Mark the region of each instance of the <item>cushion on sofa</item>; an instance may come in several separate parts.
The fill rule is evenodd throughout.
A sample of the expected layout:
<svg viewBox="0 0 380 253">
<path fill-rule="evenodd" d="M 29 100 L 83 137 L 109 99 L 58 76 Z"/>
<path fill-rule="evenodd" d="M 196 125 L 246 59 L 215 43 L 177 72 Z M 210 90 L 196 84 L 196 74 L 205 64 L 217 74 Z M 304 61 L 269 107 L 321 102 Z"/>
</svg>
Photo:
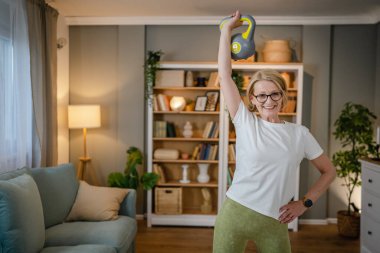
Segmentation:
<svg viewBox="0 0 380 253">
<path fill-rule="evenodd" d="M 8 180 L 19 176 L 26 173 L 29 174 L 30 174 L 30 169 L 26 167 L 15 170 L 9 171 L 0 173 L 0 180 Z"/>
<path fill-rule="evenodd" d="M 46 230 L 46 240 L 45 247 L 58 246 L 65 246 L 85 244 L 102 244 L 114 247 L 119 252 L 126 252 L 129 247 L 132 243 L 135 237 L 137 229 L 136 220 L 132 218 L 124 216 L 119 216 L 118 220 L 93 222 L 88 221 L 86 222 L 68 222 L 51 227 Z"/>
<path fill-rule="evenodd" d="M 27 174 L 23 174 L 19 176 L 8 180 L 0 180 L 0 238 L 1 252 L 23 253 L 27 252 L 36 253 L 40 251 L 43 247 L 45 239 L 45 230 L 42 205 L 37 185 L 31 176 Z"/>
<path fill-rule="evenodd" d="M 78 180 L 76 179 L 75 168 L 72 164 L 64 164 L 59 166 L 42 168 L 31 169 L 31 173 L 37 184 L 41 197 L 44 215 L 45 225 L 46 228 L 63 222 L 69 213 L 75 199 L 78 190 L 79 184 Z"/>
<path fill-rule="evenodd" d="M 84 252 L 93 253 L 117 253 L 115 249 L 112 247 L 104 245 L 80 245 L 76 246 L 69 246 L 49 247 L 45 248 L 39 253 L 86 253 Z"/>
<path fill-rule="evenodd" d="M 124 199 L 127 193 L 128 193 L 128 189 L 105 187 L 93 186 L 84 181 L 80 181 L 79 189 L 74 203 L 72 208 L 66 220 L 69 221 L 100 221 L 113 220 L 118 218 L 118 213 L 120 208 L 120 204 Z"/>
</svg>

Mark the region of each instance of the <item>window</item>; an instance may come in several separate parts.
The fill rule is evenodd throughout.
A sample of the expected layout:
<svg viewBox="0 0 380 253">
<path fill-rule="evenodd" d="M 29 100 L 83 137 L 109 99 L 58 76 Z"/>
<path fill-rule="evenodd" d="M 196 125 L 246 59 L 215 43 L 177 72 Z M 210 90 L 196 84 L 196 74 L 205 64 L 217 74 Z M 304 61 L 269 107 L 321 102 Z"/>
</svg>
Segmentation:
<svg viewBox="0 0 380 253">
<path fill-rule="evenodd" d="M 7 171 L 16 169 L 25 166 L 30 166 L 32 161 L 33 126 L 31 84 L 30 78 L 29 47 L 25 6 L 22 0 L 0 0 L 0 171 Z"/>
</svg>

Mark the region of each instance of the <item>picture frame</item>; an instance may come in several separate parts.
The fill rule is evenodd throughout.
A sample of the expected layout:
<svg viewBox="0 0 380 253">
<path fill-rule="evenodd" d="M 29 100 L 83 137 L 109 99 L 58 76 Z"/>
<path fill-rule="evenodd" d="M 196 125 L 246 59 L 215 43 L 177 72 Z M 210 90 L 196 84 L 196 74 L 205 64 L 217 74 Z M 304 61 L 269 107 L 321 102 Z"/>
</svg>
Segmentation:
<svg viewBox="0 0 380 253">
<path fill-rule="evenodd" d="M 206 111 L 216 111 L 217 106 L 219 98 L 219 92 L 217 91 L 210 91 L 206 92 L 207 101 L 206 106 Z"/>
<path fill-rule="evenodd" d="M 198 111 L 205 111 L 208 98 L 206 97 L 208 96 L 197 96 L 196 98 L 195 109 L 193 110 Z"/>
</svg>

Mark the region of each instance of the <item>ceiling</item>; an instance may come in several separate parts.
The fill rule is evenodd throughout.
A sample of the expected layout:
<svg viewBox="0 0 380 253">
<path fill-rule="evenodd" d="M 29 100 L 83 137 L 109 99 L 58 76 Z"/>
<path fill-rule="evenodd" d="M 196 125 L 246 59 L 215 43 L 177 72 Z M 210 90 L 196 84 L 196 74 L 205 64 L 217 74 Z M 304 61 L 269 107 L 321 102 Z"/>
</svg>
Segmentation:
<svg viewBox="0 0 380 253">
<path fill-rule="evenodd" d="M 231 14 L 234 10 L 238 9 L 243 13 L 251 14 L 255 16 L 257 21 L 269 19 L 281 19 L 288 20 L 292 19 L 303 20 L 340 20 L 340 23 L 376 23 L 380 21 L 380 0 L 46 0 L 46 2 L 58 10 L 64 16 L 68 19 L 83 20 L 87 18 L 118 18 L 121 20 L 127 18 L 131 19 L 136 18 L 145 18 L 148 23 L 155 19 L 157 20 L 170 19 L 174 21 L 183 19 L 194 20 L 198 18 L 207 22 L 207 19 L 212 20 L 218 20 L 222 17 Z"/>
</svg>

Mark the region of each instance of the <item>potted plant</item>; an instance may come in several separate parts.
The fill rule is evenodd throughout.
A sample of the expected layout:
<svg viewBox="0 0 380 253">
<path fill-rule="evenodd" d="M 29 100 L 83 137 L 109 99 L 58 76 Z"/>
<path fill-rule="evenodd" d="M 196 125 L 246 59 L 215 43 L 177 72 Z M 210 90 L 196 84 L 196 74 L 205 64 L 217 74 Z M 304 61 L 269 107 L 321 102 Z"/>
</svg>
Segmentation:
<svg viewBox="0 0 380 253">
<path fill-rule="evenodd" d="M 148 55 L 144 65 L 145 69 L 144 68 L 145 80 L 145 99 L 147 99 L 151 104 L 151 101 L 153 93 L 153 88 L 155 83 L 156 73 L 156 72 L 159 67 L 159 63 L 160 59 L 163 54 L 164 53 L 160 50 L 158 51 L 148 51 Z"/>
<path fill-rule="evenodd" d="M 144 190 L 149 190 L 153 188 L 156 184 L 159 178 L 157 174 L 152 172 L 144 173 L 140 176 L 137 169 L 137 165 L 141 165 L 143 157 L 141 152 L 138 148 L 131 146 L 127 151 L 127 160 L 125 168 L 124 173 L 118 172 L 113 172 L 109 174 L 108 179 L 108 185 L 111 187 L 130 188 L 137 189 L 141 184 Z"/>
<path fill-rule="evenodd" d="M 342 236 L 351 237 L 358 237 L 360 230 L 360 217 L 359 210 L 352 201 L 352 194 L 355 188 L 361 185 L 361 166 L 359 159 L 363 157 L 368 157 L 372 152 L 374 144 L 372 136 L 373 131 L 372 122 L 376 117 L 369 109 L 359 104 L 354 104 L 348 101 L 345 105 L 339 117 L 334 123 L 335 131 L 333 134 L 336 139 L 340 141 L 344 150 L 340 150 L 334 154 L 332 160 L 337 169 L 337 176 L 343 179 L 343 185 L 346 189 L 347 202 L 347 206 L 346 210 L 338 211 L 338 231 Z"/>
</svg>

